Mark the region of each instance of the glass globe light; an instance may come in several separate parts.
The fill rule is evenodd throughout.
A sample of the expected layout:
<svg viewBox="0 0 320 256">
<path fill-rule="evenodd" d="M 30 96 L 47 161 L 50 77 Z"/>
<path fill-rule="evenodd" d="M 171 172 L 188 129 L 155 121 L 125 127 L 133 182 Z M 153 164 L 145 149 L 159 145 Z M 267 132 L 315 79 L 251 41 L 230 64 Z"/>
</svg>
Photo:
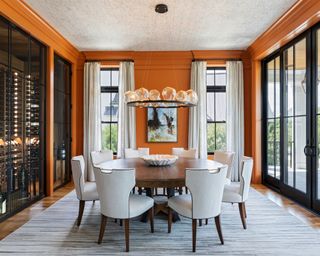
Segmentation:
<svg viewBox="0 0 320 256">
<path fill-rule="evenodd" d="M 149 95 L 149 99 L 152 100 L 160 100 L 160 92 L 158 90 L 152 89 L 154 90 L 150 90 Z"/>
<path fill-rule="evenodd" d="M 189 98 L 189 101 L 193 104 L 197 104 L 198 100 L 198 97 L 196 92 L 191 89 L 187 91 L 187 94 Z"/>
<path fill-rule="evenodd" d="M 188 95 L 185 91 L 181 90 L 179 91 L 178 91 L 175 97 L 175 98 L 177 101 L 181 101 L 185 102 L 183 101 L 188 101 Z"/>
<path fill-rule="evenodd" d="M 170 87 L 167 87 L 163 89 L 162 94 L 164 100 L 173 100 L 175 99 L 176 91 L 174 88 Z"/>
<path fill-rule="evenodd" d="M 138 99 L 138 97 L 136 93 L 132 91 L 127 91 L 127 93 L 126 91 L 124 95 L 125 97 L 125 102 L 130 102 L 139 100 Z"/>
<path fill-rule="evenodd" d="M 136 90 L 135 91 L 136 95 L 138 96 L 138 100 L 148 100 L 149 98 L 149 94 L 148 90 L 142 87 Z"/>
</svg>

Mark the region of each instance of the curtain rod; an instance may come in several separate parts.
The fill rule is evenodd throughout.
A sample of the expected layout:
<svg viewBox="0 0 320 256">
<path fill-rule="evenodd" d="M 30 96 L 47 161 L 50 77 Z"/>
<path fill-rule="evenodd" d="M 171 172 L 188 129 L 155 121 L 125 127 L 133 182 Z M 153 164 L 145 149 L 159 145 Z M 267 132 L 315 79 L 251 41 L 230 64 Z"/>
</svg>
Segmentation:
<svg viewBox="0 0 320 256">
<path fill-rule="evenodd" d="M 110 61 L 108 62 L 118 61 L 123 62 L 121 61 L 134 62 L 134 60 L 132 59 L 99 59 L 97 60 L 87 60 L 84 62 L 101 62 Z"/>
<path fill-rule="evenodd" d="M 206 61 L 215 60 L 230 61 L 242 61 L 242 59 L 240 58 L 201 58 L 197 59 L 196 58 L 192 59 L 192 62 L 199 61 Z"/>
</svg>

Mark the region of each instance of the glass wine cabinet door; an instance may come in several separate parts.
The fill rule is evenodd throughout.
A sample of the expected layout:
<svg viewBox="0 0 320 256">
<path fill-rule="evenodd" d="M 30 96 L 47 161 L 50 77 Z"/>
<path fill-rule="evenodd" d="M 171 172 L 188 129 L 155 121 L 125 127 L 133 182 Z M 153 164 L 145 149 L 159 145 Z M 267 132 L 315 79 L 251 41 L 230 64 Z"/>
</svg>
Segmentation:
<svg viewBox="0 0 320 256">
<path fill-rule="evenodd" d="M 35 40 L 29 35 L 20 30 L 10 23 L 3 19 L 0 19 L 0 220 L 16 212 L 43 195 L 44 187 L 44 164 L 45 150 L 43 140 L 44 136 L 45 92 L 45 71 L 44 67 L 45 59 L 45 47 Z"/>
<path fill-rule="evenodd" d="M 62 186 L 67 183 L 71 180 L 70 160 L 71 144 L 71 101 L 71 64 L 57 55 L 54 56 L 54 158 L 55 162 L 54 175 L 54 190 Z"/>
</svg>

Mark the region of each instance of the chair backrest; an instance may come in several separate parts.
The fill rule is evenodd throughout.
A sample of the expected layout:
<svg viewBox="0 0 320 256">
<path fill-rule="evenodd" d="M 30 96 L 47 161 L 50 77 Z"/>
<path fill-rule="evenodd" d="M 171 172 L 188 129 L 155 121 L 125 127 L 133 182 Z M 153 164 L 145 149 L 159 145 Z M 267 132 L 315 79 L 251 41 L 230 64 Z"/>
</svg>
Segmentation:
<svg viewBox="0 0 320 256">
<path fill-rule="evenodd" d="M 141 157 L 145 155 L 149 155 L 149 148 L 139 148 L 137 149 L 125 148 L 125 152 L 124 157 L 128 159 L 129 158 L 137 158 Z"/>
<path fill-rule="evenodd" d="M 130 218 L 130 214 L 129 197 L 131 191 L 135 185 L 135 169 L 120 169 L 104 170 L 97 168 L 94 169 L 96 180 L 96 184 L 100 202 L 100 210 L 102 214 L 108 217 L 124 219 L 125 218 Z"/>
<path fill-rule="evenodd" d="M 113 151 L 111 150 L 104 150 L 100 151 L 92 151 L 91 154 L 91 158 L 93 166 L 100 164 L 107 161 L 113 160 Z"/>
<path fill-rule="evenodd" d="M 182 158 L 198 158 L 197 153 L 197 149 L 192 149 L 186 150 L 183 148 L 172 148 L 172 155 L 175 155 Z"/>
<path fill-rule="evenodd" d="M 214 160 L 223 164 L 228 165 L 227 178 L 230 179 L 231 179 L 231 174 L 233 166 L 234 158 L 235 153 L 230 151 L 215 151 L 214 154 Z"/>
<path fill-rule="evenodd" d="M 250 186 L 252 173 L 253 167 L 253 159 L 249 157 L 243 157 L 241 163 L 241 168 L 240 187 L 240 195 L 242 196 L 242 200 L 245 201 L 249 198 L 248 197 Z"/>
<path fill-rule="evenodd" d="M 192 198 L 192 218 L 197 219 L 211 218 L 218 216 L 221 212 L 221 208 L 223 193 L 227 171 L 227 165 L 221 167 L 216 170 L 200 169 L 186 169 L 186 186 L 190 191 Z"/>
<path fill-rule="evenodd" d="M 72 156 L 71 162 L 71 166 L 73 179 L 76 191 L 77 197 L 80 200 L 82 200 L 82 195 L 84 190 L 84 186 L 86 179 L 85 164 L 84 157 L 81 155 L 73 157 Z"/>
</svg>

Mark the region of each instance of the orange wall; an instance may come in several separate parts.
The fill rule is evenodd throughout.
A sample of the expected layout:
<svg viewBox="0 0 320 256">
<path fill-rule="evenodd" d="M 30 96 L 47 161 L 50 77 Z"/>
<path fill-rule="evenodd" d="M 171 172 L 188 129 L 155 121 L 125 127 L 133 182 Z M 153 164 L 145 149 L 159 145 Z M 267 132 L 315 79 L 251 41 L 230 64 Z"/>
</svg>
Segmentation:
<svg viewBox="0 0 320 256">
<path fill-rule="evenodd" d="M 190 52 L 169 52 L 159 53 L 151 52 L 147 52 L 143 53 L 140 53 L 135 56 L 135 84 L 136 88 L 143 87 L 149 89 L 156 89 L 161 92 L 166 86 L 170 86 L 177 90 L 188 90 L 190 87 L 190 65 L 192 58 Z M 187 139 L 188 135 L 188 109 L 178 109 L 178 141 L 175 143 L 147 143 L 147 109 L 136 109 L 136 118 L 137 122 L 136 131 L 137 147 L 149 147 L 152 154 L 153 153 L 171 153 L 171 147 L 181 147 L 188 148 L 188 143 Z"/>
<path fill-rule="evenodd" d="M 245 154 L 251 156 L 252 152 L 251 127 L 251 96 L 250 92 L 251 66 L 249 56 L 243 51 L 222 51 L 177 51 L 149 52 L 136 52 L 132 51 L 120 52 L 105 52 L 107 51 L 84 52 L 86 60 L 100 60 L 103 65 L 116 64 L 121 60 L 126 59 L 130 59 L 134 60 L 135 66 L 135 88 L 144 87 L 148 89 L 156 89 L 160 91 L 167 86 L 173 87 L 177 90 L 186 90 L 190 88 L 190 77 L 191 63 L 193 58 L 200 59 L 215 59 L 213 60 L 208 60 L 208 65 L 220 66 L 224 66 L 227 59 L 242 59 L 244 64 L 245 88 L 244 87 L 245 99 L 245 135 Z M 137 147 L 149 147 L 152 153 L 170 153 L 172 147 L 188 147 L 188 109 L 178 109 L 178 141 L 175 143 L 147 143 L 147 118 L 146 109 L 136 109 L 137 119 Z"/>
</svg>

